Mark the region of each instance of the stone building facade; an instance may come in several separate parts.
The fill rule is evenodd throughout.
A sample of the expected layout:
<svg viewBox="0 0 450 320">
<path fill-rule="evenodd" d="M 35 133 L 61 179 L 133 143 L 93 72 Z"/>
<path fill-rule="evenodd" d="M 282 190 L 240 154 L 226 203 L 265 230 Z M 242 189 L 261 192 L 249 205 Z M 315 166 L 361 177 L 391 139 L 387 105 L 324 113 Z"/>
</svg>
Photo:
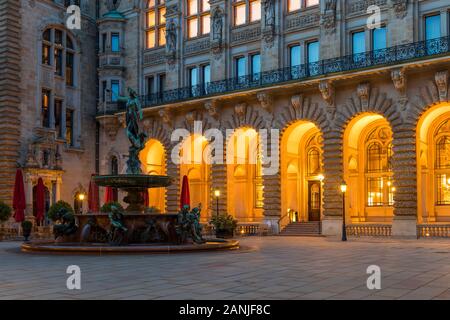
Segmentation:
<svg viewBox="0 0 450 320">
<path fill-rule="evenodd" d="M 323 235 L 336 235 L 341 233 L 345 198 L 345 217 L 350 232 L 357 234 L 407 236 L 448 234 L 450 219 L 450 137 L 446 135 L 450 109 L 448 93 L 449 47 L 449 4 L 442 0 L 238 0 L 145 0 L 78 1 L 82 11 L 82 30 L 71 31 L 64 28 L 66 1 L 34 0 L 0 0 L 0 26 L 1 60 L 9 67 L 0 69 L 0 109 L 1 175 L 5 182 L 0 188 L 0 196 L 9 202 L 14 173 L 18 163 L 26 171 L 29 200 L 36 177 L 44 176 L 55 197 L 73 202 L 75 194 L 86 191 L 91 173 L 106 174 L 125 171 L 128 142 L 124 133 L 124 111 L 116 99 L 131 86 L 142 96 L 144 112 L 142 127 L 149 139 L 141 155 L 143 169 L 150 174 L 169 174 L 176 181 L 167 190 L 150 190 L 150 204 L 163 212 L 176 212 L 179 208 L 180 181 L 185 174 L 190 178 L 192 204 L 201 203 L 205 220 L 218 212 L 233 214 L 244 226 L 266 225 L 276 233 L 297 222 L 320 222 Z M 65 63 L 73 58 L 73 85 L 67 85 L 64 75 L 54 75 L 55 49 L 61 50 Z M 71 110 L 69 121 L 55 121 L 55 110 Z M 49 112 L 43 125 L 42 102 L 44 90 L 48 94 Z M 44 48 L 52 53 L 48 61 L 42 58 Z M 344 180 L 348 191 L 343 195 L 339 189 Z M 67 139 L 67 123 L 73 130 Z M 61 34 L 66 40 L 56 43 Z"/>
<path fill-rule="evenodd" d="M 216 213 L 216 200 L 220 211 L 235 215 L 241 223 L 255 224 L 264 223 L 277 232 L 294 221 L 321 221 L 323 235 L 339 234 L 342 230 L 343 198 L 340 188 L 342 181 L 347 182 L 346 221 L 352 232 L 377 235 L 416 236 L 444 230 L 450 221 L 450 212 L 446 208 L 446 165 L 437 166 L 436 156 L 444 162 L 445 139 L 439 142 L 434 139 L 448 120 L 449 6 L 445 1 L 378 0 L 266 1 L 191 1 L 168 0 L 164 1 L 107 1 L 108 6 L 102 6 L 99 27 L 100 38 L 109 39 L 112 31 L 120 38 L 120 49 L 113 59 L 107 51 L 100 55 L 99 82 L 111 89 L 111 80 L 117 85 L 113 90 L 124 94 L 127 86 L 137 88 L 142 96 L 144 111 L 143 128 L 148 136 L 148 147 L 143 151 L 142 160 L 149 173 L 171 175 L 178 182 L 165 191 L 151 191 L 152 204 L 165 212 L 177 211 L 181 177 L 187 174 L 195 191 L 194 201 L 200 201 L 207 217 Z M 105 100 L 98 105 L 98 120 L 101 126 L 101 173 L 111 172 L 111 157 L 119 162 L 119 171 L 123 169 L 127 145 L 123 133 L 124 113 L 100 85 L 99 89 Z M 251 150 L 245 143 L 243 159 L 256 154 L 257 162 L 237 164 L 209 163 L 203 160 L 174 164 L 173 155 L 182 157 L 194 150 L 203 150 L 215 140 L 208 136 L 208 129 L 218 129 L 224 136 L 224 152 L 219 155 L 225 162 L 237 136 L 257 137 L 257 149 Z M 173 131 L 181 128 L 191 133 L 190 138 L 172 140 Z M 272 140 L 261 137 L 264 130 L 278 129 Z M 375 13 L 380 13 L 380 25 L 372 28 Z M 274 173 L 268 160 L 281 165 Z M 214 195 L 216 190 L 221 191 L 218 200 Z"/>
<path fill-rule="evenodd" d="M 87 194 L 91 174 L 95 174 L 96 100 L 96 5 L 95 1 L 4 0 L 0 1 L 0 58 L 1 62 L 0 73 L 0 125 L 1 155 L 0 159 L 1 183 L 0 200 L 11 204 L 16 168 L 23 169 L 27 206 L 27 215 L 32 218 L 33 210 L 34 189 L 40 177 L 44 181 L 47 207 L 59 200 L 64 200 L 75 206 L 80 210 L 86 210 L 87 204 L 77 199 L 78 194 Z M 69 30 L 66 25 L 68 15 L 66 8 L 72 4 L 80 5 L 82 21 L 81 30 Z"/>
</svg>

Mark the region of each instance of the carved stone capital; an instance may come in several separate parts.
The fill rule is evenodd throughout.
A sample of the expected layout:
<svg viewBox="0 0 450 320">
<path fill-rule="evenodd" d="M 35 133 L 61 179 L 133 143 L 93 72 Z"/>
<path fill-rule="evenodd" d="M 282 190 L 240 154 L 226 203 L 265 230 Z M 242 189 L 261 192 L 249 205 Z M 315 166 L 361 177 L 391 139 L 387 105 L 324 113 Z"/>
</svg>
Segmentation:
<svg viewBox="0 0 450 320">
<path fill-rule="evenodd" d="M 163 122 L 165 124 L 170 127 L 172 126 L 172 116 L 170 111 L 166 109 L 160 109 L 158 113 L 161 118 L 161 119 Z"/>
<path fill-rule="evenodd" d="M 370 83 L 362 83 L 358 85 L 357 90 L 357 94 L 360 99 L 362 107 L 366 110 L 369 106 L 370 92 Z"/>
<path fill-rule="evenodd" d="M 406 95 L 407 81 L 407 80 L 404 68 L 396 68 L 391 71 L 391 76 L 394 86 L 399 93 L 402 97 Z"/>
<path fill-rule="evenodd" d="M 243 102 L 235 105 L 234 110 L 235 110 L 235 114 L 241 119 L 245 117 L 246 112 L 247 108 L 247 103 Z"/>
<path fill-rule="evenodd" d="M 294 109 L 297 110 L 301 110 L 301 109 L 303 105 L 303 96 L 301 95 L 295 95 L 291 97 L 291 103 Z"/>
<path fill-rule="evenodd" d="M 261 105 L 263 109 L 264 109 L 269 112 L 272 110 L 273 104 L 273 96 L 270 94 L 266 92 L 258 92 L 257 94 L 257 98 Z"/>
<path fill-rule="evenodd" d="M 217 109 L 217 101 L 215 100 L 210 100 L 205 102 L 204 106 L 210 116 L 217 120 L 219 116 Z"/>
<path fill-rule="evenodd" d="M 395 15 L 398 19 L 402 19 L 405 18 L 406 14 L 407 14 L 408 0 L 390 0 L 390 3 L 392 8 Z"/>
<path fill-rule="evenodd" d="M 444 71 L 437 72 L 435 75 L 435 79 L 436 85 L 438 89 L 440 102 L 444 102 L 448 101 L 448 76 L 449 78 L 448 70 L 444 70 Z"/>
<path fill-rule="evenodd" d="M 328 105 L 329 109 L 335 110 L 335 90 L 334 86 L 331 81 L 326 80 L 322 80 L 319 84 L 319 89 L 321 93 L 323 98 L 326 102 Z"/>
</svg>

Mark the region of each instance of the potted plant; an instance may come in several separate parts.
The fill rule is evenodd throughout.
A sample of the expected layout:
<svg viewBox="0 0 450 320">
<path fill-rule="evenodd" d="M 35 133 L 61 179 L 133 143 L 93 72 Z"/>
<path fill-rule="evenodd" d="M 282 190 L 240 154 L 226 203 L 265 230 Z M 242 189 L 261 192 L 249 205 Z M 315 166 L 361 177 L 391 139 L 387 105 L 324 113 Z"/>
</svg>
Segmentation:
<svg viewBox="0 0 450 320">
<path fill-rule="evenodd" d="M 110 213 L 111 211 L 111 207 L 114 206 L 121 212 L 123 212 L 125 211 L 122 205 L 118 202 L 108 202 L 103 205 L 100 210 L 102 214 L 103 213 Z"/>
<path fill-rule="evenodd" d="M 60 209 L 64 208 L 71 213 L 74 214 L 74 210 L 72 209 L 71 205 L 66 202 L 62 201 L 58 201 L 50 207 L 47 214 L 49 219 L 52 221 L 56 221 L 57 219 L 57 214 Z"/>
<path fill-rule="evenodd" d="M 12 214 L 12 210 L 10 206 L 9 206 L 3 202 L 0 202 L 0 240 L 4 239 L 3 238 L 2 228 L 4 222 L 8 221 Z"/>
<path fill-rule="evenodd" d="M 29 237 L 31 234 L 32 229 L 33 225 L 32 222 L 26 220 L 21 223 L 24 239 L 25 237 L 25 241 L 29 241 Z"/>
<path fill-rule="evenodd" d="M 234 237 L 234 233 L 237 226 L 238 221 L 235 219 L 230 215 L 218 215 L 214 217 L 213 217 L 211 221 L 209 222 L 215 227 L 216 237 L 219 238 L 230 238 Z"/>
</svg>

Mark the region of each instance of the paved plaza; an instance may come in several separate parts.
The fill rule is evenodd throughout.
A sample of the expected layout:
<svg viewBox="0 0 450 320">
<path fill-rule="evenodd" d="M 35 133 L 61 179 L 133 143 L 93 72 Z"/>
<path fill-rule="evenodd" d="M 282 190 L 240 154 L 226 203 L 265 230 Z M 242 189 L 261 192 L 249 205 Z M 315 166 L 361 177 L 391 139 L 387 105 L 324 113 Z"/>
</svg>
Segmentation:
<svg viewBox="0 0 450 320">
<path fill-rule="evenodd" d="M 19 252 L 20 242 L 0 242 L 0 299 L 205 299 L 209 300 L 232 299 L 450 299 L 450 240 L 434 240 L 352 239 L 346 243 L 329 238 L 271 237 L 241 239 L 242 248 L 236 251 L 167 255 L 87 256 L 74 256 L 27 254 Z M 68 265 L 77 265 L 81 268 L 82 290 L 69 291 L 66 286 Z M 379 265 L 382 275 L 381 290 L 368 290 L 366 283 L 368 276 L 366 270 L 369 265 Z"/>
</svg>

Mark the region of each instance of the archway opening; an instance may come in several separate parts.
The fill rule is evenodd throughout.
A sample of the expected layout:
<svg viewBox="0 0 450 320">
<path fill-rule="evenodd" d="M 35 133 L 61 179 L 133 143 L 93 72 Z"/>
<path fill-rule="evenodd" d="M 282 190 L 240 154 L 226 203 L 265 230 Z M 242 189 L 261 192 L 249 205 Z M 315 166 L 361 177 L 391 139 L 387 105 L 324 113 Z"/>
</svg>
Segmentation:
<svg viewBox="0 0 450 320">
<path fill-rule="evenodd" d="M 155 139 L 150 139 L 146 144 L 144 149 L 140 152 L 140 160 L 143 165 L 146 174 L 153 175 L 166 175 L 165 155 L 165 151 L 164 147 L 161 142 Z M 165 204 L 165 188 L 153 188 L 148 190 L 149 202 L 148 206 L 156 209 L 161 212 L 165 212 L 166 207 Z"/>
<path fill-rule="evenodd" d="M 450 103 L 442 103 L 431 108 L 420 117 L 417 127 L 417 139 L 416 143 L 417 161 L 417 183 L 418 205 L 418 223 L 443 223 L 450 222 Z"/>
<path fill-rule="evenodd" d="M 282 210 L 283 224 L 291 222 L 297 222 L 320 221 L 322 217 L 322 185 L 324 177 L 322 167 L 322 136 L 320 130 L 316 127 L 314 123 L 306 121 L 298 121 L 289 126 L 283 135 L 281 145 L 281 154 Z"/>
<path fill-rule="evenodd" d="M 262 220 L 263 216 L 263 207 L 264 203 L 263 194 L 262 162 L 261 155 L 261 151 L 258 132 L 251 128 L 241 128 L 236 130 L 229 138 L 227 144 L 227 186 L 228 204 L 227 202 L 228 213 L 232 215 L 240 222 L 258 222 Z"/>
<path fill-rule="evenodd" d="M 347 220 L 352 223 L 391 223 L 393 216 L 394 194 L 396 190 L 393 179 L 392 161 L 392 148 L 393 134 L 389 123 L 383 116 L 371 113 L 364 113 L 353 119 L 348 125 L 344 133 L 344 148 L 343 152 L 344 172 L 344 178 L 348 186 L 346 206 Z"/>
<path fill-rule="evenodd" d="M 211 214 L 210 209 L 210 167 L 207 160 L 207 149 L 208 141 L 204 136 L 197 134 L 192 134 L 184 141 L 181 148 L 180 157 L 181 162 L 180 167 L 180 186 L 182 182 L 183 176 L 187 175 L 189 182 L 191 207 L 201 206 L 202 211 L 201 220 L 206 221 L 210 218 Z"/>
</svg>

